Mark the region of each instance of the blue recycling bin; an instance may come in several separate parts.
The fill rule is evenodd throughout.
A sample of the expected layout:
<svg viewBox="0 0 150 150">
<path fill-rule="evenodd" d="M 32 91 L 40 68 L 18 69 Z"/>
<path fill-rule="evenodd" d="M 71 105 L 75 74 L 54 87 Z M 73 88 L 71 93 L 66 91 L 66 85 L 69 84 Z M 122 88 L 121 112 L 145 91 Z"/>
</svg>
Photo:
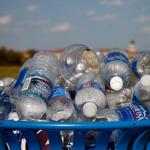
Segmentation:
<svg viewBox="0 0 150 150">
<path fill-rule="evenodd" d="M 96 139 L 95 146 L 88 150 L 107 150 L 108 148 L 108 144 L 111 134 L 114 129 L 124 129 L 124 131 L 120 136 L 117 141 L 115 148 L 117 150 L 125 150 L 129 149 L 136 150 L 142 150 L 144 149 L 149 150 L 150 148 L 150 143 L 147 142 L 150 136 L 150 120 L 137 121 L 111 122 L 36 122 L 16 121 L 5 121 L 1 120 L 0 123 L 0 150 L 5 150 L 6 148 L 4 141 L 8 143 L 10 150 L 21 150 L 21 147 L 18 139 L 14 133 L 13 132 L 14 130 L 18 130 L 22 132 L 23 135 L 26 140 L 29 150 L 41 150 L 41 146 L 38 137 L 36 133 L 37 130 L 45 130 L 47 133 L 50 144 L 50 150 L 61 150 L 63 149 L 61 137 L 59 130 L 74 130 L 73 145 L 73 150 L 85 150 L 85 144 L 86 132 L 89 130 L 100 130 L 99 134 Z M 143 128 L 145 129 L 133 142 L 132 140 L 138 128 Z"/>
</svg>

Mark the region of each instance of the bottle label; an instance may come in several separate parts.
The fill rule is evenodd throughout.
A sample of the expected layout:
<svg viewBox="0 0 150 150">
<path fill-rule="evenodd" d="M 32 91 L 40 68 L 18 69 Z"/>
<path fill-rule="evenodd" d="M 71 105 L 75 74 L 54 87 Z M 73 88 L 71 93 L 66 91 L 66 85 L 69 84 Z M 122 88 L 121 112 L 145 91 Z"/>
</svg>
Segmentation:
<svg viewBox="0 0 150 150">
<path fill-rule="evenodd" d="M 118 114 L 121 121 L 133 121 L 138 120 L 136 121 L 141 120 L 149 120 L 150 118 L 150 113 L 146 106 L 143 104 L 139 104 L 141 105 L 134 105 L 126 107 L 118 108 L 120 109 L 115 109 L 115 112 Z"/>
<path fill-rule="evenodd" d="M 53 85 L 52 84 L 51 80 L 45 76 L 44 75 L 34 74 L 29 74 L 26 79 L 23 85 L 21 94 L 20 97 L 23 94 L 29 93 L 34 94 L 38 96 L 47 101 L 48 101 L 49 98 L 51 93 L 50 94 Z"/>
<path fill-rule="evenodd" d="M 125 56 L 125 55 L 119 52 L 114 52 L 110 54 L 109 54 L 106 59 L 105 64 L 106 64 L 112 61 L 117 60 L 125 62 L 127 64 L 129 64 L 129 58 Z"/>
<path fill-rule="evenodd" d="M 132 104 L 140 103 L 138 102 L 144 101 L 144 99 L 140 99 L 135 93 L 134 91 L 133 94 Z"/>
<path fill-rule="evenodd" d="M 78 86 L 78 90 L 77 91 L 81 90 L 82 89 L 87 87 L 91 87 L 96 88 L 100 90 L 105 94 L 105 89 L 101 86 L 99 84 L 92 82 L 90 82 L 86 84 L 81 84 Z"/>
<path fill-rule="evenodd" d="M 51 99 L 58 96 L 63 96 L 68 98 L 71 99 L 70 95 L 68 91 L 62 88 L 58 87 L 54 88 L 53 87 L 52 91 L 50 99 Z"/>
<path fill-rule="evenodd" d="M 17 80 L 13 88 L 15 88 L 19 86 L 21 86 L 22 87 L 25 80 L 28 69 L 29 68 L 26 68 L 22 69 L 17 78 Z"/>
<path fill-rule="evenodd" d="M 137 66 L 137 62 L 139 58 L 141 55 L 138 55 L 134 60 L 132 63 L 132 72 L 135 77 L 139 79 L 141 78 L 138 73 L 136 68 Z"/>
</svg>

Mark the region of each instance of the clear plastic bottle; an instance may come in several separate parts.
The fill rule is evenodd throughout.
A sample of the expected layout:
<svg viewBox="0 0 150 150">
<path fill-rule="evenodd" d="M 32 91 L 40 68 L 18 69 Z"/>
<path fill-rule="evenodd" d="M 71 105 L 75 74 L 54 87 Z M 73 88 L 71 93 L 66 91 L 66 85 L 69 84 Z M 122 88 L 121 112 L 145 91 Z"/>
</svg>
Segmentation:
<svg viewBox="0 0 150 150">
<path fill-rule="evenodd" d="M 13 111 L 13 105 L 14 107 L 13 102 L 14 102 L 11 94 L 11 87 L 7 85 L 8 86 L 0 86 L 0 120 L 4 120 L 7 119 L 8 115 Z"/>
<path fill-rule="evenodd" d="M 48 121 L 59 121 L 72 122 L 76 122 L 77 118 L 77 117 L 73 103 L 70 96 L 69 92 L 63 88 L 59 87 L 56 87 L 52 89 L 52 92 L 51 97 L 48 103 L 49 103 L 47 109 L 46 113 L 46 117 Z"/>
<path fill-rule="evenodd" d="M 53 54 L 49 52 L 40 51 L 42 52 L 38 52 L 33 56 L 32 61 L 32 63 L 31 63 L 27 73 L 27 76 L 22 88 L 21 94 L 18 99 L 16 105 L 16 109 L 18 116 L 20 120 L 27 120 L 36 121 L 42 118 L 42 116 L 46 113 L 47 105 L 51 92 L 53 86 L 58 70 L 59 62 L 57 57 Z"/>
<path fill-rule="evenodd" d="M 80 79 L 78 83 L 78 87 L 75 99 L 75 105 L 78 110 L 82 112 L 85 116 L 89 117 L 93 117 L 97 112 L 105 108 L 106 105 L 105 92 L 104 84 L 102 80 L 98 74 L 93 72 L 94 73 L 88 73 L 83 75 Z"/>
<path fill-rule="evenodd" d="M 96 114 L 95 117 L 96 117 L 96 121 L 101 122 L 105 122 L 122 121 L 132 121 L 149 120 L 150 118 L 150 101 L 147 101 L 137 104 L 132 105 L 127 107 L 125 107 L 114 109 L 104 109 Z M 119 136 L 122 132 L 124 130 L 120 129 L 116 130 L 118 129 L 114 130 L 111 136 L 111 137 L 110 141 L 112 141 L 116 142 Z"/>
<path fill-rule="evenodd" d="M 132 102 L 133 104 L 144 101 L 150 99 L 150 75 L 143 75 L 140 80 L 141 81 L 138 81 L 134 88 L 133 93 L 133 98 Z"/>
<path fill-rule="evenodd" d="M 130 69 L 133 77 L 138 80 L 144 75 L 146 75 L 150 74 L 150 52 L 145 52 L 137 56 L 131 61 L 130 65 Z"/>
<path fill-rule="evenodd" d="M 7 86 L 7 85 L 11 87 L 13 87 L 16 82 L 16 79 L 12 77 L 7 77 L 0 79 L 0 86 Z"/>
<path fill-rule="evenodd" d="M 54 85 L 54 87 L 59 87 L 60 86 L 67 90 L 67 91 L 71 92 L 75 92 L 77 88 L 77 86 L 74 86 L 67 82 L 66 81 L 62 76 L 60 73 L 61 72 L 58 72 Z"/>
<path fill-rule="evenodd" d="M 21 93 L 21 92 L 23 85 L 24 82 L 27 74 L 27 72 L 31 62 L 32 62 L 32 59 L 31 58 L 27 60 L 22 66 L 19 71 L 19 76 L 18 74 L 17 80 L 12 89 L 12 94 L 15 99 L 17 99 Z"/>
<path fill-rule="evenodd" d="M 106 55 L 106 57 L 105 66 L 103 70 L 103 77 L 105 81 L 106 86 L 114 90 L 119 90 L 123 87 L 126 87 L 128 84 L 129 83 L 131 74 L 129 66 L 129 58 L 126 52 L 122 50 L 117 48 L 112 48 Z"/>
<path fill-rule="evenodd" d="M 98 72 L 98 73 L 103 69 L 105 61 L 105 57 L 103 53 L 98 49 L 93 49 L 93 48 L 78 44 L 73 44 L 75 45 L 71 45 L 66 48 L 65 48 L 60 57 L 60 72 L 63 78 L 70 84 L 74 86 L 77 86 L 79 80 L 82 75 L 88 72 Z"/>
<path fill-rule="evenodd" d="M 133 96 L 133 91 L 127 88 L 124 88 L 118 91 L 113 92 L 108 94 L 107 92 L 106 97 L 107 104 L 110 109 L 120 108 L 121 107 L 130 106 L 132 102 Z"/>
</svg>

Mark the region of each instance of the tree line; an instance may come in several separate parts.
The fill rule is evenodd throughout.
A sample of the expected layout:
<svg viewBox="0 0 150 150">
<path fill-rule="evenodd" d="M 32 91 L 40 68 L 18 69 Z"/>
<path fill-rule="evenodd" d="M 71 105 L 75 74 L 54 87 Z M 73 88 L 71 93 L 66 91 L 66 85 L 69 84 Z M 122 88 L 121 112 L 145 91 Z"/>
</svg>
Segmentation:
<svg viewBox="0 0 150 150">
<path fill-rule="evenodd" d="M 23 65 L 24 62 L 28 59 L 33 57 L 33 55 L 38 51 L 34 49 L 31 49 L 27 50 L 28 57 L 27 55 L 27 57 L 23 56 L 25 55 L 21 53 L 12 49 L 7 49 L 7 48 L 3 46 L 1 47 L 0 48 L 0 66 L 9 65 L 16 65 L 20 66 Z"/>
</svg>

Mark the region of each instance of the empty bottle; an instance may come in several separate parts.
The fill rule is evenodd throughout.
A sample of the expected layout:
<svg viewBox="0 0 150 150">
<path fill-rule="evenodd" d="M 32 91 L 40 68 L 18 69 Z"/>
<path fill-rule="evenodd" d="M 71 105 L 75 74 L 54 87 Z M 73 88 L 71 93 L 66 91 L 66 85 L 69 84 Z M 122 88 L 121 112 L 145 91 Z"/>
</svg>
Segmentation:
<svg viewBox="0 0 150 150">
<path fill-rule="evenodd" d="M 68 91 L 71 92 L 75 92 L 77 88 L 77 86 L 75 86 L 67 82 L 66 81 L 62 76 L 60 73 L 61 72 L 58 72 L 54 85 L 54 87 L 62 87 Z"/>
<path fill-rule="evenodd" d="M 7 118 L 9 115 L 13 110 L 13 101 L 14 103 L 11 93 L 11 87 L 7 85 L 8 86 L 0 86 L 0 120 L 3 120 L 7 119 Z"/>
<path fill-rule="evenodd" d="M 103 72 L 103 77 L 105 81 L 106 86 L 114 90 L 119 90 L 123 87 L 126 87 L 128 84 L 129 83 L 131 74 L 129 66 L 129 58 L 126 52 L 117 48 L 113 48 L 107 53 L 106 57 L 105 66 Z"/>
<path fill-rule="evenodd" d="M 96 114 L 95 116 L 97 121 L 100 122 L 105 122 L 122 121 L 132 121 L 149 120 L 150 118 L 150 102 L 148 101 L 144 102 L 143 102 L 139 104 L 135 104 L 127 107 L 125 107 L 114 109 L 104 109 Z M 116 142 L 120 134 L 122 133 L 123 129 L 119 129 L 117 130 L 118 129 L 114 130 L 111 136 L 111 140 L 109 141 L 113 141 Z"/>
<path fill-rule="evenodd" d="M 26 78 L 27 72 L 31 62 L 32 62 L 32 59 L 31 58 L 27 60 L 22 66 L 19 71 L 19 76 L 18 74 L 17 80 L 12 89 L 12 93 L 14 98 L 17 99 L 21 93 L 22 88 L 25 80 Z"/>
<path fill-rule="evenodd" d="M 75 45 L 71 45 L 66 48 L 65 48 L 60 57 L 60 72 L 63 78 L 70 84 L 74 86 L 77 86 L 79 80 L 82 75 L 88 72 L 99 72 L 103 69 L 105 60 L 105 57 L 103 53 L 98 49 L 93 49 L 93 48 L 78 44 L 73 44 Z"/>
<path fill-rule="evenodd" d="M 145 75 L 141 77 L 140 81 L 138 81 L 134 88 L 133 93 L 133 98 L 132 102 L 133 104 L 144 101 L 150 99 L 150 75 Z"/>
<path fill-rule="evenodd" d="M 75 122 L 77 118 L 73 103 L 70 96 L 69 92 L 63 88 L 59 87 L 56 87 L 52 89 L 52 93 L 49 101 L 48 107 L 46 112 L 46 116 L 48 121 L 62 121 L 71 122 Z"/>
<path fill-rule="evenodd" d="M 77 109 L 82 112 L 85 116 L 89 117 L 93 117 L 97 112 L 105 108 L 106 105 L 105 92 L 104 84 L 102 80 L 98 74 L 93 72 L 94 73 L 88 73 L 83 75 L 80 79 L 78 84 L 78 88 L 75 99 L 75 104 Z"/>
<path fill-rule="evenodd" d="M 144 53 L 137 56 L 132 60 L 130 64 L 130 68 L 133 78 L 137 79 L 138 81 L 143 75 L 147 75 L 150 74 L 150 52 L 144 52 Z"/>
<path fill-rule="evenodd" d="M 42 52 L 38 52 L 33 56 L 32 61 L 28 70 L 26 79 L 23 85 L 21 93 L 17 101 L 16 105 L 16 109 L 18 116 L 20 120 L 31 120 L 36 121 L 42 118 L 42 116 L 46 113 L 47 105 L 55 79 L 57 74 L 59 63 L 58 58 L 53 54 L 49 52 L 48 52 L 40 51 Z"/>
<path fill-rule="evenodd" d="M 9 85 L 7 86 L 13 87 L 16 82 L 16 79 L 11 77 L 7 77 L 0 79 L 0 86 L 6 86 Z"/>
<path fill-rule="evenodd" d="M 118 91 L 113 92 L 108 94 L 107 92 L 106 97 L 107 104 L 110 109 L 120 108 L 121 107 L 130 106 L 132 102 L 133 96 L 133 91 L 127 88 L 124 88 Z"/>
</svg>

